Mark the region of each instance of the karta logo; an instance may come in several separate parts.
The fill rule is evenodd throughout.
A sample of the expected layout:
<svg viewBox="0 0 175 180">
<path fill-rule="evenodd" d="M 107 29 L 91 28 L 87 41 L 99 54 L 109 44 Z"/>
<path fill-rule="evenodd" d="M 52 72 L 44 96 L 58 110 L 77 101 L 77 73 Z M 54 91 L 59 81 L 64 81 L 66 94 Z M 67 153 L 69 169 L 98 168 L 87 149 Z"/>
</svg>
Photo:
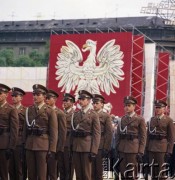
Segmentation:
<svg viewBox="0 0 175 180">
<path fill-rule="evenodd" d="M 70 93 L 77 98 L 78 90 L 86 90 L 93 94 L 102 94 L 108 104 L 108 109 L 112 108 L 112 113 L 119 116 L 123 115 L 124 111 L 123 106 L 123 98 L 130 94 L 131 80 L 131 73 L 132 45 L 132 33 L 124 32 L 120 33 L 102 33 L 80 34 L 72 34 L 52 35 L 50 43 L 50 56 L 48 72 L 47 85 L 48 88 L 57 91 L 59 95 L 59 99 L 57 103 L 58 108 L 62 106 L 62 98 L 64 93 Z"/>
<path fill-rule="evenodd" d="M 62 87 L 61 92 L 69 93 L 75 90 L 75 96 L 78 100 L 78 92 L 85 89 L 89 92 L 93 94 L 101 94 L 100 90 L 108 95 L 112 92 L 112 93 L 116 93 L 116 90 L 113 88 L 119 88 L 119 81 L 122 81 L 124 78 L 124 73 L 122 69 L 124 63 L 122 58 L 124 57 L 123 53 L 120 49 L 119 45 L 115 44 L 115 38 L 105 43 L 96 55 L 97 44 L 98 42 L 88 39 L 81 49 L 73 42 L 68 40 L 65 40 L 66 46 L 62 46 L 58 55 L 56 65 L 56 70 L 57 68 L 56 75 L 57 75 L 56 80 L 59 80 L 58 87 Z M 89 51 L 89 55 L 87 56 L 86 60 L 83 60 L 82 52 L 86 52 Z M 82 66 L 80 66 L 80 62 L 83 62 Z"/>
</svg>

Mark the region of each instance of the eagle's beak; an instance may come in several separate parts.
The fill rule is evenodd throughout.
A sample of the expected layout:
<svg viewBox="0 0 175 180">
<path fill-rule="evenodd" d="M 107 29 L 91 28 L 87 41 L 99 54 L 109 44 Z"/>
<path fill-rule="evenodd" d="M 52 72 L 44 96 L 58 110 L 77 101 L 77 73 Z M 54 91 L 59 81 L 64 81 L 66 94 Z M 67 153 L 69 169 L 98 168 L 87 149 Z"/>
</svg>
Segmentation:
<svg viewBox="0 0 175 180">
<path fill-rule="evenodd" d="M 86 45 L 85 43 L 82 48 L 84 49 L 88 47 L 87 43 Z"/>
</svg>

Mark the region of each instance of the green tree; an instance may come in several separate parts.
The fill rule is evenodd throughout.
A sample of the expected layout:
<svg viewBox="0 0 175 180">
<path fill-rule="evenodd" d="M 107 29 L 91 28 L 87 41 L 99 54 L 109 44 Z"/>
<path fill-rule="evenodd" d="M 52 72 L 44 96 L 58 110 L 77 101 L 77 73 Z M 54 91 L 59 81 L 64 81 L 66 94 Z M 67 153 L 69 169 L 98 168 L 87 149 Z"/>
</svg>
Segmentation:
<svg viewBox="0 0 175 180">
<path fill-rule="evenodd" d="M 21 55 L 16 61 L 15 59 L 15 64 L 13 64 L 17 67 L 35 67 L 35 62 L 27 55 Z"/>
<path fill-rule="evenodd" d="M 1 68 L 3 66 L 13 66 L 14 62 L 14 54 L 13 50 L 9 49 L 3 49 L 5 50 L 1 50 L 0 53 L 0 62 L 1 60 L 0 64 Z"/>
<path fill-rule="evenodd" d="M 45 50 L 43 62 L 43 65 L 46 66 L 48 66 L 50 54 L 50 41 L 48 41 L 47 43 L 46 41 Z"/>
<path fill-rule="evenodd" d="M 6 67 L 6 58 L 4 57 L 0 57 L 0 67 Z"/>
</svg>

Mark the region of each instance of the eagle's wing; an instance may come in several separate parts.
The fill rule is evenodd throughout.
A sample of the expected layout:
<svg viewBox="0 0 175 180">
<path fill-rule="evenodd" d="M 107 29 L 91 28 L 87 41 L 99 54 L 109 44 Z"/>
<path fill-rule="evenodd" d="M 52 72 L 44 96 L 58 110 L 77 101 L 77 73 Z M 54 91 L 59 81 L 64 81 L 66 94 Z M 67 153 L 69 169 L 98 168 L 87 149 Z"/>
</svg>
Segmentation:
<svg viewBox="0 0 175 180">
<path fill-rule="evenodd" d="M 75 88 L 79 82 L 80 76 L 84 76 L 83 75 L 82 67 L 78 65 L 83 59 L 82 54 L 78 46 L 71 41 L 67 40 L 65 41 L 67 46 L 62 46 L 60 52 L 59 54 L 58 52 L 57 60 L 55 68 L 57 69 L 56 74 L 56 80 L 59 80 L 58 85 L 58 87 L 62 87 L 62 92 L 65 91 L 66 93 L 70 93 L 71 90 L 75 90 Z"/>
<path fill-rule="evenodd" d="M 101 90 L 107 94 L 108 95 L 110 95 L 110 92 L 115 93 L 114 87 L 120 88 L 119 87 L 119 79 L 120 81 L 124 79 L 124 73 L 122 69 L 124 62 L 123 63 L 123 58 L 124 56 L 122 51 L 120 51 L 120 47 L 119 45 L 115 45 L 115 39 L 112 40 L 108 41 L 99 51 L 97 55 L 97 61 L 99 62 L 99 66 L 97 67 L 95 71 L 95 75 L 97 79 L 97 82 Z"/>
</svg>

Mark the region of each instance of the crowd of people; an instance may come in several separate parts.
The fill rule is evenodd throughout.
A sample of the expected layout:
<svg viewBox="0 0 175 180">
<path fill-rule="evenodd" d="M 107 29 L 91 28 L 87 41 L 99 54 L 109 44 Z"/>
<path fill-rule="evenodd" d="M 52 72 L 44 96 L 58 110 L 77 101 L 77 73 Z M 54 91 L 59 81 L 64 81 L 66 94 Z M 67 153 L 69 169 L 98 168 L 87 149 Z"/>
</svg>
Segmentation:
<svg viewBox="0 0 175 180">
<path fill-rule="evenodd" d="M 112 172 L 114 170 L 115 180 L 120 179 L 139 179 L 139 172 L 141 172 L 146 180 L 149 174 L 153 180 L 164 179 L 168 176 L 173 176 L 173 156 L 172 156 L 175 138 L 175 131 L 173 121 L 170 117 L 165 114 L 167 103 L 161 100 L 155 100 L 155 116 L 150 117 L 150 121 L 146 123 L 143 117 L 139 115 L 134 111 L 138 100 L 131 96 L 126 96 L 123 101 L 125 114 L 114 123 L 115 116 L 109 113 L 104 111 L 105 98 L 99 94 L 92 94 L 85 90 L 78 91 L 78 102 L 81 107 L 81 109 L 74 109 L 75 98 L 72 94 L 66 93 L 62 97 L 55 91 L 38 84 L 33 84 L 33 105 L 25 108 L 22 104 L 22 100 L 25 95 L 25 91 L 18 87 L 11 88 L 4 84 L 0 84 L 0 180 L 57 180 L 58 176 L 62 180 L 73 180 L 74 174 L 77 180 L 103 180 L 103 168 L 104 159 L 110 158 L 112 162 Z M 57 108 L 56 104 L 58 97 L 62 102 L 62 107 Z M 8 103 L 7 98 L 10 92 L 13 104 Z"/>
</svg>

